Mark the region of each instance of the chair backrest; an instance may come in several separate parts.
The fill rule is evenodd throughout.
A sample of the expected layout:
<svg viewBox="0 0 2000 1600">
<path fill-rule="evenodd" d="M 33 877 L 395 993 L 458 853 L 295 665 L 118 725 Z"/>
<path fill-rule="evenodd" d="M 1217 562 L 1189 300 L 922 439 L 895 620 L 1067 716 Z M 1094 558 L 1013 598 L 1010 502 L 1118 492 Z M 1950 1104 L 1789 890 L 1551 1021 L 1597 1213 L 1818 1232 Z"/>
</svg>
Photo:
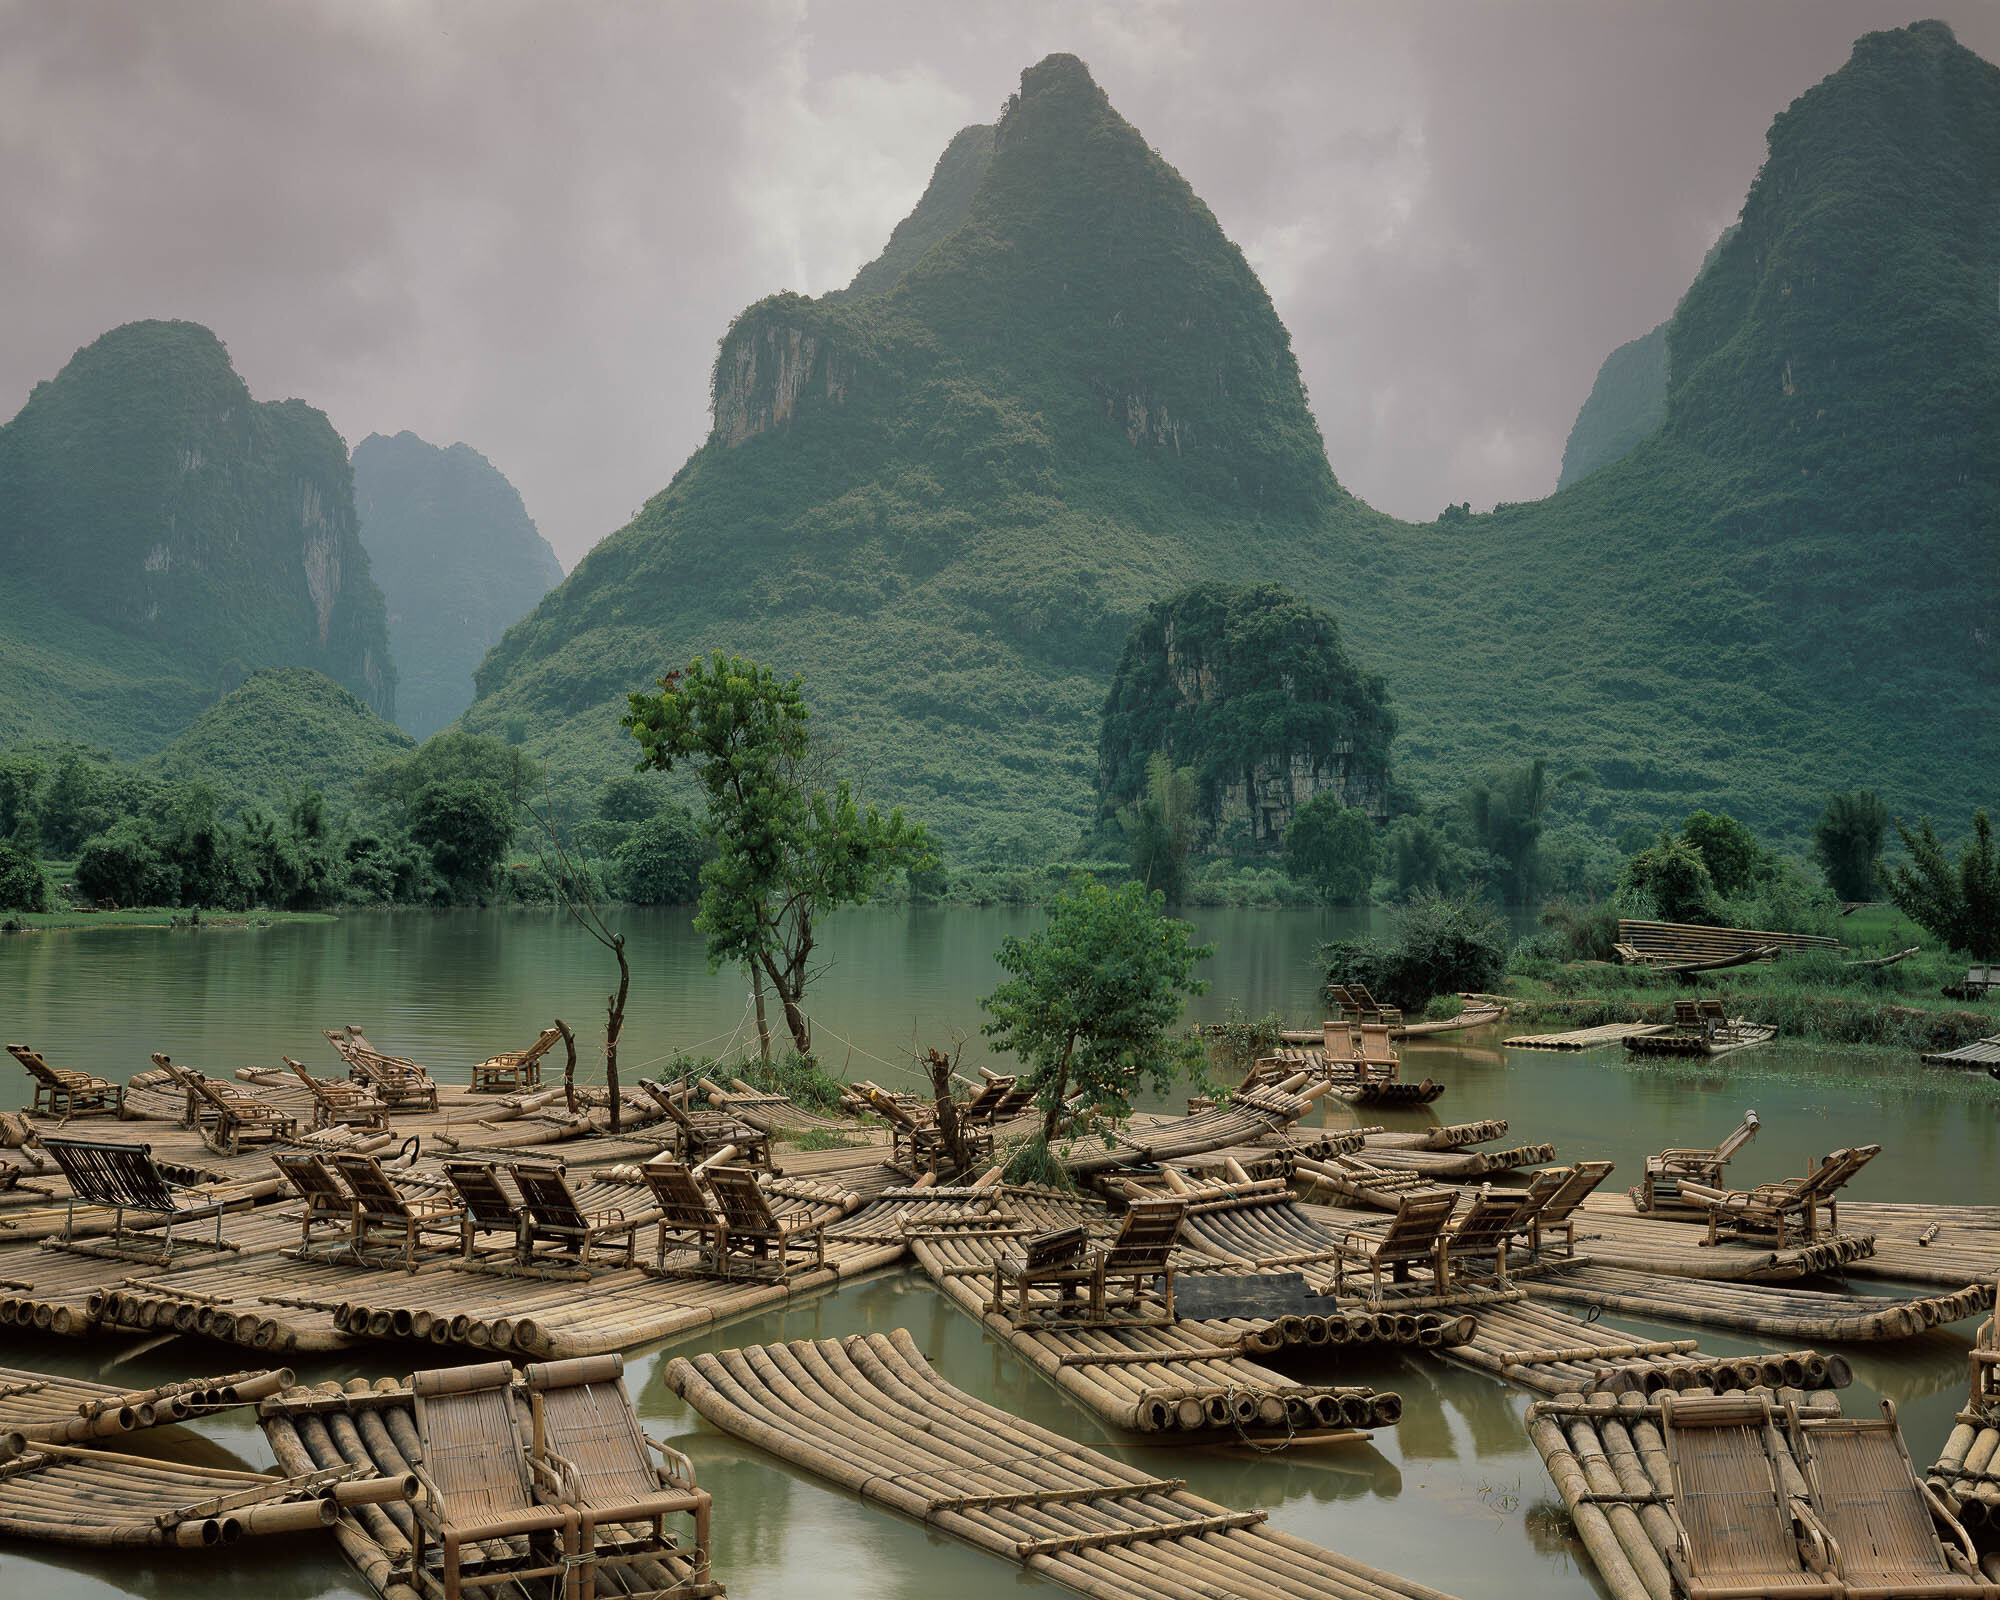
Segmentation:
<svg viewBox="0 0 2000 1600">
<path fill-rule="evenodd" d="M 62 1088 L 66 1086 L 66 1078 L 60 1071 L 49 1064 L 41 1053 L 23 1045 L 10 1043 L 4 1047 L 30 1075 L 47 1087 Z"/>
<path fill-rule="evenodd" d="M 497 1163 L 459 1160 L 444 1162 L 443 1171 L 475 1223 L 492 1228 L 516 1228 L 520 1219 L 519 1209 L 499 1181 Z"/>
<path fill-rule="evenodd" d="M 520 1439 L 511 1391 L 512 1364 L 501 1362 L 415 1373 L 411 1380 L 416 1428 L 422 1447 L 422 1466 L 437 1490 L 437 1512 L 447 1524 L 465 1525 L 533 1508 L 531 1475 Z"/>
<path fill-rule="evenodd" d="M 989 1119 L 1000 1104 L 1013 1083 L 1013 1079 L 999 1079 L 985 1082 L 977 1092 L 956 1109 L 961 1121 L 979 1121 Z"/>
<path fill-rule="evenodd" d="M 234 1112 L 246 1104 L 263 1104 L 255 1097 L 212 1078 L 202 1072 L 173 1063 L 166 1055 L 155 1052 L 149 1057 L 156 1067 L 163 1070 L 187 1091 L 203 1100 L 211 1109 L 221 1112 Z"/>
<path fill-rule="evenodd" d="M 559 1029 L 551 1027 L 543 1030 L 531 1046 L 520 1054 L 519 1065 L 524 1068 L 534 1064 L 550 1051 L 562 1035 Z"/>
<path fill-rule="evenodd" d="M 554 1165 L 538 1163 L 515 1163 L 508 1168 L 522 1197 L 523 1206 L 536 1225 L 580 1232 L 587 1230 L 589 1224 L 567 1183 L 562 1170 Z"/>
<path fill-rule="evenodd" d="M 65 1139 L 47 1135 L 40 1142 L 61 1168 L 76 1197 L 88 1203 L 129 1208 L 164 1214 L 179 1210 L 170 1186 L 150 1155 L 150 1146 Z"/>
<path fill-rule="evenodd" d="M 779 1222 L 751 1168 L 725 1165 L 709 1169 L 707 1175 L 718 1205 L 731 1235 L 768 1236 L 779 1232 Z"/>
<path fill-rule="evenodd" d="M 1089 1243 L 1088 1229 L 1081 1225 L 1073 1225 L 1036 1234 L 1025 1240 L 1022 1254 L 1028 1269 L 1033 1272 L 1063 1265 L 1079 1258 Z"/>
<path fill-rule="evenodd" d="M 1372 1254 L 1378 1262 L 1424 1259 L 1431 1254 L 1457 1203 L 1457 1192 L 1447 1189 L 1414 1190 L 1400 1198 L 1396 1214 Z"/>
<path fill-rule="evenodd" d="M 1036 1090 L 1025 1082 L 1012 1081 L 995 1109 L 992 1120 L 996 1122 L 1007 1120 L 1028 1108 L 1035 1100 Z"/>
<path fill-rule="evenodd" d="M 1329 983 L 1324 990 L 1327 1000 L 1346 1018 L 1351 1019 L 1359 1009 L 1358 1004 L 1348 989 L 1344 985 Z"/>
<path fill-rule="evenodd" d="M 1487 1184 L 1475 1196 L 1473 1202 L 1448 1235 L 1451 1251 L 1472 1253 L 1494 1250 L 1511 1235 L 1523 1208 L 1522 1194 L 1518 1191 L 1495 1191 Z"/>
<path fill-rule="evenodd" d="M 1563 1183 L 1542 1206 L 1538 1219 L 1544 1226 L 1566 1222 L 1613 1169 L 1614 1163 L 1607 1161 L 1582 1161 L 1573 1165 Z"/>
<path fill-rule="evenodd" d="M 1701 1015 L 1698 1002 L 1691 1000 L 1677 1000 L 1673 1002 L 1674 1021 L 1675 1027 L 1690 1028 L 1699 1026 Z"/>
<path fill-rule="evenodd" d="M 686 1162 L 656 1158 L 643 1165 L 641 1171 L 654 1198 L 661 1208 L 663 1219 L 671 1225 L 683 1227 L 712 1227 L 718 1220 L 704 1192 Z"/>
<path fill-rule="evenodd" d="M 1186 1215 L 1187 1201 L 1179 1199 L 1131 1201 L 1118 1235 L 1105 1253 L 1104 1263 L 1107 1270 L 1162 1269 L 1166 1266 Z"/>
<path fill-rule="evenodd" d="M 1840 1549 L 1840 1575 L 1849 1581 L 1884 1585 L 1954 1574 L 1888 1403 L 1886 1419 L 1849 1418 L 1799 1421 L 1795 1435 L 1804 1445 L 1806 1475 L 1814 1506 Z"/>
<path fill-rule="evenodd" d="M 1830 1153 L 1810 1175 L 1796 1183 L 1792 1199 L 1799 1200 L 1827 1198 L 1844 1185 L 1881 1150 L 1881 1145 L 1877 1144 L 1841 1149 Z"/>
<path fill-rule="evenodd" d="M 1738 1395 L 1691 1400 L 1665 1394 L 1662 1405 L 1662 1430 L 1678 1516 L 1688 1533 L 1688 1564 L 1696 1578 L 1750 1584 L 1760 1579 L 1794 1577 L 1804 1570 L 1770 1449 L 1771 1413 L 1767 1397 Z"/>
<path fill-rule="evenodd" d="M 1371 1063 L 1393 1062 L 1396 1057 L 1390 1041 L 1390 1024 L 1377 1020 L 1364 1020 L 1358 1026 L 1358 1032 L 1362 1059 Z"/>
<path fill-rule="evenodd" d="M 583 1505 L 601 1507 L 627 1505 L 660 1494 L 661 1484 L 643 1432 L 622 1381 L 623 1359 L 615 1353 L 563 1361 L 531 1364 L 523 1372 L 532 1403 L 539 1415 L 541 1448 L 571 1466 Z"/>
<path fill-rule="evenodd" d="M 1698 1013 L 1702 1019 L 1727 1024 L 1728 1020 L 1725 1008 L 1719 999 L 1708 998 L 1697 1001 Z"/>
<path fill-rule="evenodd" d="M 1574 1170 L 1566 1165 L 1541 1169 L 1533 1174 L 1527 1188 L 1515 1192 L 1519 1202 L 1511 1228 L 1511 1232 L 1519 1232 L 1540 1218 L 1549 1201 L 1561 1192 L 1572 1176 Z"/>
<path fill-rule="evenodd" d="M 321 1155 L 308 1152 L 276 1152 L 271 1155 L 271 1159 L 279 1172 L 290 1182 L 299 1196 L 317 1208 L 346 1206 L 350 1200 L 349 1190 L 344 1189 Z"/>
<path fill-rule="evenodd" d="M 406 1218 L 410 1215 L 407 1203 L 374 1157 L 350 1152 L 337 1152 L 333 1157 L 336 1168 L 361 1207 L 371 1215 Z"/>
<path fill-rule="evenodd" d="M 1715 1147 L 1714 1158 L 1718 1165 L 1725 1164 L 1753 1138 L 1761 1126 L 1758 1114 L 1752 1109 L 1746 1112 L 1744 1122 Z"/>
</svg>

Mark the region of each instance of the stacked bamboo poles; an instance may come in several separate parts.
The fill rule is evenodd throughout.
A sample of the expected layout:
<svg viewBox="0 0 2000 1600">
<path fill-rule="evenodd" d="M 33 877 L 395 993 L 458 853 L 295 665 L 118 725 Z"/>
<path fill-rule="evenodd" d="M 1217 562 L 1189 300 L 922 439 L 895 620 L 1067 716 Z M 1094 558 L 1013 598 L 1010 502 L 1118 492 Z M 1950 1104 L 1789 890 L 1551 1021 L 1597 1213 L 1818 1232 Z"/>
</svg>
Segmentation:
<svg viewBox="0 0 2000 1600">
<path fill-rule="evenodd" d="M 1677 1589 L 1668 1558 L 1679 1537 L 1666 1507 L 1674 1498 L 1657 1403 L 1649 1404 L 1635 1394 L 1591 1396 L 1568 1394 L 1531 1405 L 1526 1419 L 1529 1436 L 1563 1499 L 1575 1527 L 1613 1600 L 1675 1600 Z M 1804 1417 L 1839 1416 L 1836 1397 L 1789 1386 L 1774 1389 L 1774 1402 L 1798 1404 Z M 1805 1479 L 1781 1431 L 1777 1467 L 1785 1493 L 1805 1497 Z"/>
<path fill-rule="evenodd" d="M 1235 1511 L 1190 1494 L 1181 1480 L 1160 1478 L 1016 1418 L 942 1382 L 901 1331 L 751 1348 L 673 1360 L 666 1381 L 712 1424 L 863 1496 L 1098 1600 L 1189 1600 L 1226 1594 L 1245 1600 L 1444 1600 L 1436 1592 L 1271 1529 L 1259 1511 Z"/>
<path fill-rule="evenodd" d="M 244 1536 L 296 1533 L 334 1525 L 344 1503 L 398 1503 L 417 1492 L 416 1479 L 404 1473 L 390 1479 L 311 1471 L 278 1480 L 264 1474 L 198 1466 L 53 1443 L 25 1445 L 12 1435 L 0 1440 L 0 1533 L 21 1538 L 100 1548 L 141 1547 L 211 1548 L 232 1544 Z"/>
<path fill-rule="evenodd" d="M 2000 1568 L 2000 1339 L 1996 1339 L 1996 1319 L 1990 1316 L 1980 1327 L 1968 1359 L 1969 1381 L 1967 1404 L 1956 1416 L 1954 1426 L 1928 1475 L 1929 1486 L 1957 1516 L 1982 1553 L 1982 1564 L 1990 1575 Z"/>
<path fill-rule="evenodd" d="M 1702 1282 L 1602 1266 L 1588 1260 L 1556 1264 L 1551 1275 L 1522 1280 L 1530 1298 L 1596 1307 L 1646 1318 L 1737 1329 L 1773 1337 L 1850 1342 L 1886 1341 L 1910 1338 L 1994 1306 L 1994 1285 L 1990 1283 L 1971 1283 L 1950 1294 L 1900 1300 L 1808 1290 L 1789 1285 Z"/>
<path fill-rule="evenodd" d="M 1107 1148 L 1101 1140 L 1080 1141 L 1062 1154 L 1064 1163 L 1073 1175 L 1082 1176 L 1120 1167 L 1153 1165 L 1255 1140 L 1297 1122 L 1326 1090 L 1325 1083 L 1307 1086 L 1302 1072 L 1274 1087 L 1240 1095 L 1228 1106 L 1199 1112 L 1184 1118 L 1132 1120 Z"/>
<path fill-rule="evenodd" d="M 1506 1048 L 1563 1051 L 1580 1051 L 1616 1044 L 1629 1037 L 1660 1031 L 1664 1024 L 1640 1022 L 1621 1022 L 1557 1033 L 1518 1036 L 1502 1041 Z"/>
<path fill-rule="evenodd" d="M 339 1468 L 356 1471 L 378 1480 L 412 1479 L 422 1455 L 409 1385 L 385 1378 L 290 1389 L 262 1402 L 259 1417 L 281 1470 L 296 1475 Z M 384 1600 L 423 1600 L 408 1578 L 413 1552 L 414 1514 L 407 1505 L 343 1498 L 333 1532 L 345 1555 Z M 671 1593 L 693 1576 L 685 1562 L 675 1559 L 594 1569 L 598 1594 Z M 494 1600 L 546 1600 L 546 1583 L 496 1583 L 477 1592 Z M 479 1548 L 495 1558 L 525 1554 L 525 1537 L 479 1541 Z M 529 1436 L 529 1418 L 521 1416 L 522 1436 Z"/>
<path fill-rule="evenodd" d="M 1368 1138 L 1361 1153 L 1375 1167 L 1417 1174 L 1433 1181 L 1476 1177 L 1551 1163 L 1555 1151 L 1550 1143 L 1530 1143 L 1499 1150 L 1439 1149 L 1381 1144 L 1376 1137 Z"/>
<path fill-rule="evenodd" d="M 160 1424 L 174 1423 L 255 1402 L 294 1381 L 287 1369 L 247 1371 L 129 1391 L 83 1379 L 12 1369 L 0 1369 L 0 1435 L 11 1433 L 29 1442 L 82 1443 Z"/>
<path fill-rule="evenodd" d="M 1241 1341 L 1214 1343 L 1186 1320 L 1170 1324 L 1050 1325 L 1015 1329 L 1008 1316 L 985 1309 L 996 1258 L 1034 1228 L 996 1228 L 991 1217 L 960 1226 L 943 1225 L 913 1233 L 909 1245 L 919 1265 L 945 1293 L 1035 1369 L 1113 1427 L 1140 1433 L 1282 1435 L 1393 1424 L 1401 1415 L 1401 1396 L 1362 1388 L 1300 1385 L 1247 1359 Z"/>
<path fill-rule="evenodd" d="M 728 1090 L 704 1076 L 697 1083 L 710 1104 L 767 1133 L 814 1130 L 858 1137 L 869 1127 L 855 1117 L 823 1115 L 806 1109 L 782 1094 L 759 1090 L 741 1079 L 732 1079 Z"/>
<path fill-rule="evenodd" d="M 1266 1355 L 1295 1350 L 1364 1352 L 1375 1346 L 1434 1349 L 1468 1343 L 1474 1336 L 1478 1321 L 1471 1314 L 1357 1311 L 1257 1316 L 1190 1318 L 1186 1325 L 1218 1344 L 1239 1344 L 1247 1356 Z"/>
<path fill-rule="evenodd" d="M 1405 1195 L 1435 1186 L 1436 1179 L 1409 1170 L 1391 1170 L 1359 1156 L 1338 1155 L 1323 1161 L 1302 1159 L 1294 1163 L 1294 1177 L 1306 1199 L 1317 1199 L 1329 1194 L 1374 1209 L 1395 1213 Z"/>
<path fill-rule="evenodd" d="M 1808 1350 L 1732 1358 L 1704 1356 L 1694 1339 L 1645 1340 L 1598 1323 L 1587 1323 L 1554 1308 L 1518 1299 L 1481 1307 L 1474 1337 L 1445 1351 L 1448 1360 L 1545 1395 L 1587 1391 L 1657 1393 L 1660 1389 L 1717 1391 L 1786 1386 L 1825 1389 L 1847 1387 L 1853 1376 L 1846 1358 Z"/>
<path fill-rule="evenodd" d="M 1437 1151 L 1461 1150 L 1473 1145 L 1490 1143 L 1504 1135 L 1510 1129 L 1507 1119 L 1480 1119 L 1463 1123 L 1435 1125 L 1424 1129 L 1393 1131 L 1379 1129 L 1369 1132 L 1366 1143 L 1372 1149 L 1407 1149 Z"/>
</svg>

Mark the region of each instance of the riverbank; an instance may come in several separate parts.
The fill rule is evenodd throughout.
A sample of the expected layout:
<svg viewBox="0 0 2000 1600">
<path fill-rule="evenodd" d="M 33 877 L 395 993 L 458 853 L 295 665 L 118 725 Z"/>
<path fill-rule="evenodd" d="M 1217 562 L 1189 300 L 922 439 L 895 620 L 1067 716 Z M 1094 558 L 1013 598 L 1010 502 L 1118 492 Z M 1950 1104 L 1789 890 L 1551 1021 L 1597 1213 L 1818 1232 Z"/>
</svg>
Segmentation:
<svg viewBox="0 0 2000 1600">
<path fill-rule="evenodd" d="M 167 907 L 138 907 L 107 911 L 73 907 L 45 913 L 11 912 L 0 916 L 0 932 L 18 933 L 102 927 L 203 930 L 234 930 L 293 924 L 327 924 L 338 920 L 335 913 L 257 910 L 245 912 L 194 911 Z"/>
</svg>

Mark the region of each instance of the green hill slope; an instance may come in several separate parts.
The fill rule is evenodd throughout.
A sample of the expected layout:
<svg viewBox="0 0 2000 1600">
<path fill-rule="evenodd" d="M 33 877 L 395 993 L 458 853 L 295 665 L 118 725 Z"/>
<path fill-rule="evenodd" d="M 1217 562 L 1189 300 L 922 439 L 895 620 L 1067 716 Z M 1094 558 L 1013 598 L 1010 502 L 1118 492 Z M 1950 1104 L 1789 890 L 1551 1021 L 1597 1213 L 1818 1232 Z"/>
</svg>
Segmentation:
<svg viewBox="0 0 2000 1600">
<path fill-rule="evenodd" d="M 1096 727 L 1120 642 L 1148 602 L 1198 580 L 1275 581 L 1335 615 L 1357 658 L 1386 677 L 1398 725 L 1397 772 L 1434 795 L 1486 766 L 1541 754 L 1600 773 L 1587 820 L 1605 829 L 1717 805 L 1781 833 L 1804 827 L 1826 787 L 1873 784 L 1899 809 L 1960 810 L 1991 778 L 1995 425 L 1994 229 L 2000 214 L 2000 74 L 1931 24 L 1861 40 L 1850 64 L 1783 115 L 1744 219 L 1668 327 L 1674 377 L 1666 424 L 1629 454 L 1545 502 L 1420 527 L 1392 522 L 1349 497 L 1329 469 L 1283 328 L 1250 268 L 1191 190 L 1115 112 L 1075 59 L 1055 56 L 1024 74 L 964 222 L 874 298 L 764 300 L 738 317 L 717 357 L 712 437 L 632 524 L 607 539 L 488 656 L 466 725 L 490 733 L 519 716 L 562 767 L 589 774 L 629 760 L 614 729 L 621 694 L 699 650 L 726 646 L 798 672 L 875 795 L 916 808 L 955 854 L 1009 856 L 1062 848 L 1089 816 Z"/>
<path fill-rule="evenodd" d="M 373 713 L 349 691 L 317 672 L 300 667 L 261 670 L 204 712 L 155 759 L 160 774 L 171 781 L 208 783 L 230 809 L 253 804 L 281 814 L 290 792 L 307 786 L 318 790 L 337 806 L 351 798 L 360 779 L 375 767 L 408 754 L 417 742 Z"/>
<path fill-rule="evenodd" d="M 324 415 L 299 401 L 256 403 L 236 374 L 219 339 L 194 323 L 142 322 L 119 327 L 80 351 L 0 431 L 0 565 L 14 601 L 0 616 L 0 682 L 19 733 L 80 735 L 130 753 L 156 749 L 184 725 L 194 709 L 265 664 L 309 665 L 346 684 L 381 713 L 394 711 L 394 681 L 381 602 L 356 533 L 346 449 Z"/>
<path fill-rule="evenodd" d="M 1665 421 L 1668 388 L 1667 323 L 1661 323 L 1647 334 L 1615 348 L 1601 366 L 1589 394 L 1568 434 L 1557 488 L 1567 488 L 1599 468 L 1626 455 Z"/>
<path fill-rule="evenodd" d="M 397 722 L 421 740 L 456 719 L 473 698 L 473 673 L 492 644 L 563 578 L 559 561 L 528 515 L 513 485 L 479 452 L 462 443 L 441 449 L 406 431 L 392 437 L 372 435 L 355 448 L 352 460 L 360 536 L 387 607 L 390 644 L 397 667 Z"/>
</svg>

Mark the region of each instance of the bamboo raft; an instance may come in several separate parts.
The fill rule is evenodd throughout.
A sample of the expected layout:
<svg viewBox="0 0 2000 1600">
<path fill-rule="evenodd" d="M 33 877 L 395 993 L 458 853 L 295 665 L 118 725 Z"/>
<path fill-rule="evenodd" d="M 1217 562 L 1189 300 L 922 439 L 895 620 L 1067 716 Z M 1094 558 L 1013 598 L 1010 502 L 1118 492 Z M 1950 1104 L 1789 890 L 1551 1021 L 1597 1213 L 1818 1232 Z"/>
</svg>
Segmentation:
<svg viewBox="0 0 2000 1600">
<path fill-rule="evenodd" d="M 0 1436 L 15 1435 L 25 1443 L 81 1444 L 159 1425 L 172 1424 L 250 1404 L 294 1381 L 288 1369 L 258 1370 L 190 1380 L 133 1391 L 83 1379 L 26 1370 L 0 1368 Z"/>
<path fill-rule="evenodd" d="M 1431 1181 L 1464 1179 L 1547 1164 L 1554 1160 L 1554 1148 L 1548 1143 L 1531 1143 L 1498 1150 L 1478 1150 L 1470 1147 L 1489 1142 L 1505 1134 L 1509 1126 L 1503 1118 L 1435 1127 L 1414 1132 L 1375 1132 L 1364 1138 L 1361 1156 L 1374 1167 L 1418 1174 Z"/>
<path fill-rule="evenodd" d="M 1620 1043 L 1634 1037 L 1642 1037 L 1661 1030 L 1665 1024 L 1637 1022 L 1621 1022 L 1549 1034 L 1517 1036 L 1501 1041 L 1506 1048 L 1560 1051 L 1583 1051 Z"/>
<path fill-rule="evenodd" d="M 1776 1027 L 1735 1018 L 1711 1032 L 1688 1032 L 1670 1028 L 1626 1037 L 1623 1046 L 1633 1054 L 1676 1057 L 1700 1057 L 1715 1058 L 1771 1042 L 1776 1036 Z"/>
<path fill-rule="evenodd" d="M 1687 1279 L 1609 1267 L 1595 1261 L 1555 1262 L 1547 1273 L 1523 1281 L 1532 1299 L 1588 1306 L 1647 1319 L 1736 1329 L 1774 1337 L 1850 1342 L 1892 1341 L 1914 1337 L 1993 1306 L 1993 1284 L 1973 1282 L 1951 1294 L 1897 1300 L 1803 1289 L 1787 1284 L 1690 1283 Z"/>
<path fill-rule="evenodd" d="M 1063 1153 L 1064 1164 L 1074 1177 L 1083 1178 L 1116 1168 L 1148 1166 L 1255 1141 L 1296 1123 L 1326 1091 L 1326 1084 L 1305 1085 L 1303 1074 L 1297 1074 L 1278 1085 L 1239 1093 L 1229 1105 L 1178 1118 L 1161 1118 L 1135 1114 L 1107 1147 L 1100 1141 L 1078 1141 Z"/>
<path fill-rule="evenodd" d="M 712 1424 L 863 1497 L 1098 1600 L 1155 1600 L 1159 1596 L 1229 1595 L 1251 1600 L 1446 1600 L 1434 1591 L 1273 1530 L 1262 1511 L 1230 1509 L 1188 1493 L 1182 1480 L 1160 1478 L 1000 1411 L 943 1382 L 900 1328 L 892 1333 L 756 1347 L 672 1360 L 665 1381 Z"/>
<path fill-rule="evenodd" d="M 1919 1056 L 1923 1065 L 1946 1067 L 1963 1067 L 1980 1066 L 1991 1068 L 2000 1067 L 2000 1033 L 1970 1043 L 1951 1051 L 1930 1053 Z"/>
<path fill-rule="evenodd" d="M 1965 1526 L 1983 1551 L 1989 1574 L 2000 1568 L 2000 1381 L 2000 1341 L 1996 1341 L 1995 1320 L 1990 1317 L 1981 1325 L 1968 1358 L 1969 1378 L 1967 1403 L 1955 1417 L 1954 1425 L 1926 1478 L 1930 1487 Z"/>
<path fill-rule="evenodd" d="M 1458 1017 L 1412 1023 L 1395 1022 L 1390 1025 L 1388 1036 L 1391 1040 L 1424 1039 L 1489 1025 L 1498 1021 L 1506 1014 L 1506 1008 L 1500 1004 L 1482 1001 L 1468 1004 Z M 1312 1045 L 1322 1042 L 1322 1030 L 1283 1030 L 1279 1037 L 1286 1045 Z"/>
<path fill-rule="evenodd" d="M 1779 1282 L 1835 1271 L 1858 1272 L 1877 1247 L 1875 1233 L 1855 1230 L 1853 1223 L 1865 1224 L 1859 1203 L 1842 1203 L 1845 1225 L 1839 1233 L 1783 1246 L 1747 1239 L 1727 1239 L 1709 1246 L 1705 1223 L 1639 1213 L 1628 1195 L 1600 1193 L 1587 1197 L 1578 1216 L 1578 1247 L 1598 1265 L 1681 1278 L 1747 1282 Z M 1981 1271 L 1917 1280 L 1957 1288 L 1981 1278 Z"/>
</svg>

